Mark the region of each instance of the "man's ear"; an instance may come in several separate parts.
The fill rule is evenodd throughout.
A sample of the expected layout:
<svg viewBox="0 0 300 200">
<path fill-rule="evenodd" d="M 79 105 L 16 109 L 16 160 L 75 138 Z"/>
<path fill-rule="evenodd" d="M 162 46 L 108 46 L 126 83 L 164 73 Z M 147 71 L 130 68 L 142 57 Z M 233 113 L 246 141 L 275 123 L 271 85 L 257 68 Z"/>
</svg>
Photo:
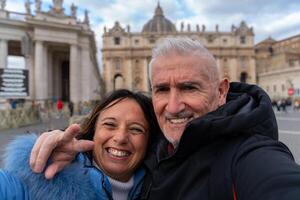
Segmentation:
<svg viewBox="0 0 300 200">
<path fill-rule="evenodd" d="M 230 85 L 229 87 L 229 80 L 227 78 L 223 78 L 220 82 L 219 87 L 219 101 L 218 106 L 221 106 L 226 103 L 226 99 L 229 89 Z"/>
</svg>

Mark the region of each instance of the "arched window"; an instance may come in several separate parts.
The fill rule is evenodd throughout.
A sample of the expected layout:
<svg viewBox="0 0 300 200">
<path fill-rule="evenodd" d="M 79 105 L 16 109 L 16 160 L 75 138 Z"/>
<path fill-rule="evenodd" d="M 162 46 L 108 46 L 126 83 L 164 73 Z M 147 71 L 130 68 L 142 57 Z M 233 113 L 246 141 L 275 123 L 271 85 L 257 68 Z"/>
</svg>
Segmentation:
<svg viewBox="0 0 300 200">
<path fill-rule="evenodd" d="M 124 79 L 121 74 L 117 74 L 116 76 L 115 74 L 114 81 L 114 88 L 115 90 L 120 89 L 125 87 L 124 83 Z"/>
</svg>

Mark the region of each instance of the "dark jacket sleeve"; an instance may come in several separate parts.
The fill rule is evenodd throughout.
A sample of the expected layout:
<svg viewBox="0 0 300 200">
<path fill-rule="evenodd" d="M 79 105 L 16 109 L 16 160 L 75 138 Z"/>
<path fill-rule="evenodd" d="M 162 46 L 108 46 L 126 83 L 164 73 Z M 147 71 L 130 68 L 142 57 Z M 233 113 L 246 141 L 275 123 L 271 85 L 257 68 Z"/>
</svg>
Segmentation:
<svg viewBox="0 0 300 200">
<path fill-rule="evenodd" d="M 263 139 L 254 137 L 246 146 L 239 158 L 236 166 L 235 183 L 237 194 L 237 200 L 256 200 L 260 199 L 267 200 L 296 200 L 300 199 L 300 166 L 295 163 L 292 155 L 285 145 L 277 141 L 264 138 Z"/>
<path fill-rule="evenodd" d="M 26 187 L 21 181 L 21 180 L 16 177 L 12 175 L 8 172 L 3 170 L 0 170 L 0 199 L 11 200 L 19 200 L 17 199 L 26 200 L 30 200 L 30 197 L 28 191 Z"/>
</svg>

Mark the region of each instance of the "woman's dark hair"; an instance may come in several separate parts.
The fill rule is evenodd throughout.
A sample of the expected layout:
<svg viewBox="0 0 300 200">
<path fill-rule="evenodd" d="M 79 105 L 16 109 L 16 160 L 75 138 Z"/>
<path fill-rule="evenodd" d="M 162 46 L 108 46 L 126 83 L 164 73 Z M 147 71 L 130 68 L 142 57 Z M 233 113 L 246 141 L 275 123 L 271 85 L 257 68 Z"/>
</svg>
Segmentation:
<svg viewBox="0 0 300 200">
<path fill-rule="evenodd" d="M 149 138 L 150 139 L 152 134 L 154 134 L 158 133 L 159 129 L 159 128 L 152 104 L 151 98 L 147 96 L 140 92 L 133 92 L 125 89 L 122 89 L 114 91 L 107 96 L 94 108 L 89 116 L 83 123 L 81 126 L 81 132 L 82 134 L 77 138 L 80 139 L 93 140 L 95 132 L 97 120 L 102 111 L 116 104 L 126 98 L 136 101 L 141 108 L 143 112 L 145 118 L 148 123 L 149 127 L 149 133 L 151 134 Z M 91 159 L 91 152 L 87 153 Z M 115 102 L 112 104 L 110 103 Z"/>
</svg>

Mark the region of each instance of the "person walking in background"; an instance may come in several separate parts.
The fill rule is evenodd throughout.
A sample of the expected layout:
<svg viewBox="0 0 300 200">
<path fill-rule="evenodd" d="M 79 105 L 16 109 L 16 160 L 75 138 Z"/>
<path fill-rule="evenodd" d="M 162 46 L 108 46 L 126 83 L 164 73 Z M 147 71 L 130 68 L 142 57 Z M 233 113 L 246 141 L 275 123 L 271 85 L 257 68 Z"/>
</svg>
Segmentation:
<svg viewBox="0 0 300 200">
<path fill-rule="evenodd" d="M 71 100 L 68 104 L 69 111 L 70 113 L 70 117 L 74 116 L 73 115 L 73 113 L 74 105 L 72 101 Z"/>
<path fill-rule="evenodd" d="M 62 114 L 63 110 L 63 103 L 61 99 L 58 99 L 56 103 L 56 107 L 58 114 L 58 118 L 61 118 L 63 113 Z"/>
<path fill-rule="evenodd" d="M 298 111 L 299 109 L 300 104 L 299 103 L 299 99 L 295 99 L 294 104 L 294 108 L 293 109 L 294 111 Z"/>
</svg>

